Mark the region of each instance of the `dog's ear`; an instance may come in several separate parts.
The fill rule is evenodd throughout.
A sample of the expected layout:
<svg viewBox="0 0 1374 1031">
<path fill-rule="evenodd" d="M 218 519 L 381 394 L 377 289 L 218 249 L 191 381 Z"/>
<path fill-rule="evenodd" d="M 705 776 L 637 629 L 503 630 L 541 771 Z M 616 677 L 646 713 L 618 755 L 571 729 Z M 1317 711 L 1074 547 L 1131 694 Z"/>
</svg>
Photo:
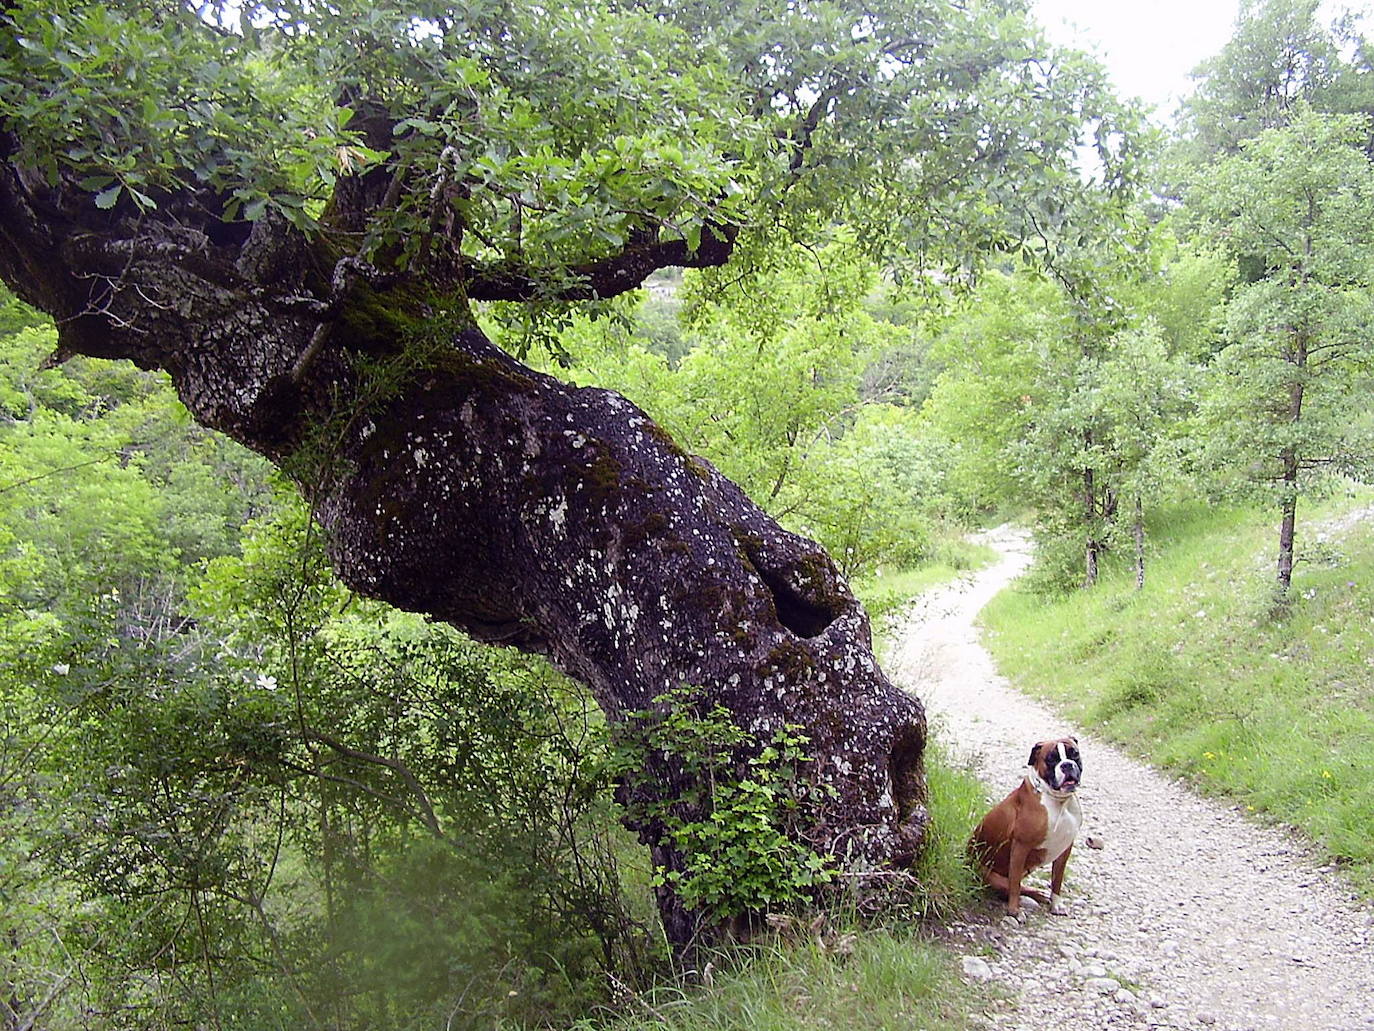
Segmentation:
<svg viewBox="0 0 1374 1031">
<path fill-rule="evenodd" d="M 1076 736 L 1070 736 L 1070 739 L 1076 747 L 1080 744 Z"/>
<path fill-rule="evenodd" d="M 1042 743 L 1038 743 L 1033 746 L 1030 754 L 1027 765 L 1034 766 L 1042 749 Z"/>
</svg>

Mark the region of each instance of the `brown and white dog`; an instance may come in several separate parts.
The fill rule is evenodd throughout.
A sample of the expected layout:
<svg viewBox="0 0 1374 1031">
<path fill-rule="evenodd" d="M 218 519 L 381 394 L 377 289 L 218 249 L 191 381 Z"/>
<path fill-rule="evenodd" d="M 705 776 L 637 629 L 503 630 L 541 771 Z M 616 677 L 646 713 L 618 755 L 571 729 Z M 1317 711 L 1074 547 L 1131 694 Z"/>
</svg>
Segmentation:
<svg viewBox="0 0 1374 1031">
<path fill-rule="evenodd" d="M 970 838 L 969 851 L 979 867 L 986 883 L 1007 898 L 1007 914 L 1019 918 L 1022 894 L 1048 905 L 1051 913 L 1061 916 L 1066 912 L 1059 895 L 1068 858 L 1082 821 L 1081 807 L 1074 793 L 1081 782 L 1082 764 L 1076 737 L 1038 742 L 1031 751 L 1021 784 L 985 816 Z M 1051 863 L 1051 892 L 1047 898 L 1043 892 L 1022 887 L 1023 876 L 1047 862 Z"/>
</svg>

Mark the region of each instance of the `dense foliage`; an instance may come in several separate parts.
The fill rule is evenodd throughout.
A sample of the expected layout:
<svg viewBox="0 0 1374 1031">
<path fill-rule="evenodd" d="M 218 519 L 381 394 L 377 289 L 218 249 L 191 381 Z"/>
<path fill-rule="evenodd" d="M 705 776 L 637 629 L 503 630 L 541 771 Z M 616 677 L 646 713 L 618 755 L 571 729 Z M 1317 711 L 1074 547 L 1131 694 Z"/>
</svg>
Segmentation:
<svg viewBox="0 0 1374 1031">
<path fill-rule="evenodd" d="M 360 255 L 373 262 L 424 271 L 431 289 L 466 280 L 466 294 L 528 301 L 582 290 L 578 277 L 602 260 L 655 244 L 686 256 L 771 227 L 808 235 L 830 218 L 844 219 L 890 264 L 920 273 L 978 249 L 1019 247 L 1052 214 L 1038 206 L 1085 189 L 1065 160 L 1069 146 L 1090 144 L 1103 160 L 1105 186 L 1122 191 L 1132 176 L 1135 116 L 1111 98 L 1098 65 L 1080 53 L 1051 53 L 1018 4 L 775 4 L 770 2 L 536 5 L 481 2 L 459 6 L 376 3 L 154 5 L 132 1 L 94 5 L 10 2 L 14 42 L 0 49 L 0 123 L 23 126 L 21 159 L 52 182 L 74 176 L 101 209 L 150 211 L 193 201 L 232 221 L 278 215 L 300 225 L 365 229 Z M 374 165 L 389 201 L 365 227 L 336 225 L 339 179 Z"/>
<path fill-rule="evenodd" d="M 3 429 L 4 635 L 0 642 L 5 732 L 0 757 L 7 1026 L 167 1027 L 194 1020 L 222 1027 L 429 1026 L 456 1013 L 549 1016 L 581 1005 L 595 969 L 632 981 L 653 952 L 638 914 L 623 911 L 603 730 L 580 692 L 542 665 L 483 649 L 442 627 L 351 598 L 331 576 L 299 500 L 271 489 L 264 462 L 189 424 L 163 379 L 125 367 L 78 363 L 34 373 L 53 335 L 11 302 L 5 310 L 11 417 Z"/>
</svg>

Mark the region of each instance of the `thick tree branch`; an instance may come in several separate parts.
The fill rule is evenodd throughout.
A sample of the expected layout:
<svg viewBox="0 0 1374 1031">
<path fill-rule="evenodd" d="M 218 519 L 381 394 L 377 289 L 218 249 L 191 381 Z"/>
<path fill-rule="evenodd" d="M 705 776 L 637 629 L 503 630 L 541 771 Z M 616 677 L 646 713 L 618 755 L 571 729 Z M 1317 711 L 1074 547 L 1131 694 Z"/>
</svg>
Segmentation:
<svg viewBox="0 0 1374 1031">
<path fill-rule="evenodd" d="M 705 268 L 726 264 L 732 253 L 739 230 L 733 226 L 708 226 L 702 232 L 699 246 L 694 250 L 686 240 L 631 244 L 615 255 L 569 267 L 563 275 L 563 284 L 518 262 L 467 265 L 465 272 L 466 294 L 472 301 L 527 301 L 539 299 L 579 301 L 611 298 L 637 288 L 654 272 L 667 267 Z"/>
</svg>

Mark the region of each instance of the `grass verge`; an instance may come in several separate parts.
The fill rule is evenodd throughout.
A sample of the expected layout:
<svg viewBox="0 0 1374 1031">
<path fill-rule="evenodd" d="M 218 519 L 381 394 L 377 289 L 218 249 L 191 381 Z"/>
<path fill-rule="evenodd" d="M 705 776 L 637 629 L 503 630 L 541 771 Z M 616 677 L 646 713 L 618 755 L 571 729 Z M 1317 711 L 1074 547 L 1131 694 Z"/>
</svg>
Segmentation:
<svg viewBox="0 0 1374 1031">
<path fill-rule="evenodd" d="M 1145 590 L 1137 592 L 1129 569 L 1110 570 L 1096 589 L 1053 598 L 1014 588 L 995 599 L 982 615 L 997 665 L 1019 688 L 1054 702 L 1062 711 L 1210 793 L 1231 797 L 1247 810 L 1299 828 L 1322 846 L 1363 892 L 1374 896 L 1374 679 L 1374 519 L 1349 518 L 1372 501 L 1366 493 L 1316 508 L 1299 527 L 1297 564 L 1288 609 L 1275 610 L 1272 583 L 1277 521 L 1263 513 L 1196 506 L 1169 511 L 1151 526 L 1152 551 Z"/>
<path fill-rule="evenodd" d="M 662 992 L 637 1002 L 634 1013 L 612 1024 L 582 1023 L 579 1031 L 636 1031 L 653 1028 L 668 1031 L 805 1031 L 821 1028 L 859 1031 L 873 1029 L 946 1031 L 965 1027 L 970 1004 L 967 991 L 957 978 L 952 955 L 911 931 L 872 932 L 848 940 L 842 937 L 831 946 L 776 941 L 737 949 L 722 958 L 723 970 L 713 972 L 711 986 L 688 992 Z"/>
</svg>

